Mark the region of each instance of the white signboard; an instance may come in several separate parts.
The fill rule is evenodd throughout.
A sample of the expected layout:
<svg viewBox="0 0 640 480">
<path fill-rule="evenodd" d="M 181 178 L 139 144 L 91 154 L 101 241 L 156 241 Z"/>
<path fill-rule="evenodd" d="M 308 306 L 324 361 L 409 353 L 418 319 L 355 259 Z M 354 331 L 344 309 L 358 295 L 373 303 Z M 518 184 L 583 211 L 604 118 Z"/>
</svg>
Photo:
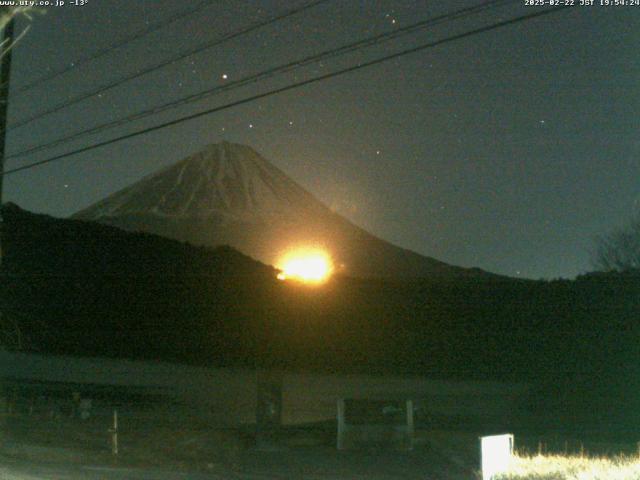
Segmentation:
<svg viewBox="0 0 640 480">
<path fill-rule="evenodd" d="M 503 434 L 490 436 L 480 437 L 481 449 L 481 460 L 482 476 L 483 480 L 492 480 L 496 475 L 507 472 L 510 465 L 513 452 L 514 438 L 513 434 Z"/>
</svg>

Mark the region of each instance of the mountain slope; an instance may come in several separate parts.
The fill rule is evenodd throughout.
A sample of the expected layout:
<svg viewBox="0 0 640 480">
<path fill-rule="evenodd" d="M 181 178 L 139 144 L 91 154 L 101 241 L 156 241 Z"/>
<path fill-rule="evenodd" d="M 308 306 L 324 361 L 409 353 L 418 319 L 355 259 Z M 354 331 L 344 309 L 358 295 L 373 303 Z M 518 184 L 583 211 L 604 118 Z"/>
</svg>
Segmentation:
<svg viewBox="0 0 640 480">
<path fill-rule="evenodd" d="M 209 147 L 114 194 L 74 215 L 74 219 L 95 221 L 132 231 L 144 231 L 198 245 L 212 246 L 229 245 L 265 263 L 277 265 L 282 255 L 294 248 L 319 247 L 328 250 L 340 272 L 351 276 L 408 278 L 425 276 L 448 277 L 489 275 L 477 269 L 459 268 L 393 245 L 374 236 L 333 212 L 285 174 L 247 146 L 223 142 Z"/>
</svg>

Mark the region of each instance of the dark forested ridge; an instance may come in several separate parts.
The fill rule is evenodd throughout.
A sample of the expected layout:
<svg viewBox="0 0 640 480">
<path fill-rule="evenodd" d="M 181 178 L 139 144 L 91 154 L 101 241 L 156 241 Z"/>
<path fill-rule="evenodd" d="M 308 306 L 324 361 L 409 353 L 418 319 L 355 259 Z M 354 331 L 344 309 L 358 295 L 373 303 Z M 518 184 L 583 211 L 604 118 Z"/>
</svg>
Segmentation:
<svg viewBox="0 0 640 480">
<path fill-rule="evenodd" d="M 513 379 L 599 377 L 613 378 L 614 374 L 638 370 L 638 314 L 640 310 L 640 277 L 636 275 L 588 275 L 573 281 L 524 281 L 498 277 L 494 279 L 386 281 L 336 277 L 318 288 L 277 281 L 275 270 L 230 248 L 205 249 L 147 234 L 129 233 L 100 224 L 35 215 L 8 204 L 4 209 L 3 255 L 1 296 L 4 314 L 20 323 L 29 348 L 54 353 L 164 360 L 211 365 L 275 365 L 296 370 L 415 373 L 449 377 Z"/>
<path fill-rule="evenodd" d="M 228 247 L 212 249 L 194 246 L 147 234 L 128 233 L 115 228 L 76 220 L 61 220 L 24 211 L 11 204 L 3 208 L 4 224 L 0 295 L 3 322 L 18 322 L 23 336 L 23 347 L 46 353 L 168 361 L 212 366 L 275 367 L 298 371 L 390 373 L 410 373 L 449 379 L 490 379 L 528 381 L 537 385 L 527 408 L 538 415 L 533 423 L 540 426 L 539 414 L 548 415 L 550 424 L 626 432 L 640 425 L 640 353 L 638 327 L 640 308 L 640 274 L 590 274 L 573 281 L 529 281 L 504 278 L 424 279 L 408 281 L 367 280 L 336 276 L 319 288 L 276 280 L 276 271 Z"/>
</svg>

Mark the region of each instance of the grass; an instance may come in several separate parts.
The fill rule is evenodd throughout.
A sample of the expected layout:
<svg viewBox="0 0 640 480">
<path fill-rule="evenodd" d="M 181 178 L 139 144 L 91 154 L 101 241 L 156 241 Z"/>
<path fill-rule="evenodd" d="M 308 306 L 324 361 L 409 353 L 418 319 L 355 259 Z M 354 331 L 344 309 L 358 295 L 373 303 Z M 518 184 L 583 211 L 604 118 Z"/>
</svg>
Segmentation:
<svg viewBox="0 0 640 480">
<path fill-rule="evenodd" d="M 8 417 L 5 445 L 0 441 L 0 453 L 23 460 L 62 463 L 116 464 L 122 466 L 176 469 L 209 470 L 213 467 L 223 469 L 236 464 L 249 443 L 244 433 L 236 429 L 215 429 L 206 424 L 185 420 L 179 423 L 162 422 L 162 416 L 145 422 L 122 415 L 119 436 L 119 455 L 116 459 L 111 452 L 110 418 L 95 416 L 83 421 L 65 417 L 48 418 L 40 415 Z M 0 480 L 6 479 L 0 469 Z"/>
<path fill-rule="evenodd" d="M 619 455 L 610 457 L 600 456 L 591 457 L 582 455 L 539 454 L 533 455 L 517 454 L 513 458 L 509 473 L 496 476 L 494 480 L 636 480 L 640 479 L 640 455 Z"/>
</svg>

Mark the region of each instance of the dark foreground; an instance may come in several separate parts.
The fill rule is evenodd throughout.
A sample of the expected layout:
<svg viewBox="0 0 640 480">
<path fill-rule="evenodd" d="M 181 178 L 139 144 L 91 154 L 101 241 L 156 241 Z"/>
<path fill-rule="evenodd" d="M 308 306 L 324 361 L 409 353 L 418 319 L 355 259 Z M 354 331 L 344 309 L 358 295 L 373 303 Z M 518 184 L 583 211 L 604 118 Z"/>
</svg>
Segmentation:
<svg viewBox="0 0 640 480">
<path fill-rule="evenodd" d="M 418 441 L 418 445 L 411 451 L 396 451 L 385 449 L 378 449 L 351 451 L 337 451 L 333 446 L 325 445 L 303 446 L 284 446 L 268 449 L 249 448 L 236 457 L 233 462 L 217 461 L 191 468 L 187 464 L 178 469 L 171 468 L 119 465 L 111 459 L 89 459 L 79 462 L 70 457 L 70 461 L 64 461 L 64 457 L 53 449 L 48 455 L 46 451 L 23 449 L 21 455 L 0 455 L 0 480 L 81 480 L 115 480 L 126 479 L 143 480 L 150 479 L 163 480 L 186 479 L 236 479 L 240 480 L 259 479 L 370 479 L 374 480 L 409 479 L 436 479 L 451 480 L 476 478 L 472 457 L 456 448 L 454 442 Z"/>
</svg>

